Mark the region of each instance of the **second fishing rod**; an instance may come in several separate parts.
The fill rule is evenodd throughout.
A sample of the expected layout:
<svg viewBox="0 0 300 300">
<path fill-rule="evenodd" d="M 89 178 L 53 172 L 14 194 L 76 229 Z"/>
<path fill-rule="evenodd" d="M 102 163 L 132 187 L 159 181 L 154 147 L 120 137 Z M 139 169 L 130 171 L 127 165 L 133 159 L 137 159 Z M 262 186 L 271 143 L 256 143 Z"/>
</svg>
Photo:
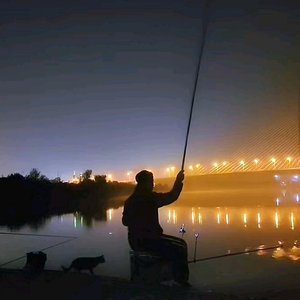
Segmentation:
<svg viewBox="0 0 300 300">
<path fill-rule="evenodd" d="M 187 262 L 189 263 L 193 263 L 210 260 L 221 258 L 229 257 L 230 256 L 234 256 L 251 253 L 262 251 L 273 250 L 278 249 L 283 247 L 283 243 L 278 244 L 278 245 L 267 247 L 260 247 L 243 251 L 238 252 L 230 253 L 214 256 L 197 259 L 197 247 L 198 243 L 199 233 L 196 233 L 195 236 L 194 255 L 194 259 Z M 179 231 L 181 235 L 182 239 L 186 231 L 183 223 Z"/>
</svg>

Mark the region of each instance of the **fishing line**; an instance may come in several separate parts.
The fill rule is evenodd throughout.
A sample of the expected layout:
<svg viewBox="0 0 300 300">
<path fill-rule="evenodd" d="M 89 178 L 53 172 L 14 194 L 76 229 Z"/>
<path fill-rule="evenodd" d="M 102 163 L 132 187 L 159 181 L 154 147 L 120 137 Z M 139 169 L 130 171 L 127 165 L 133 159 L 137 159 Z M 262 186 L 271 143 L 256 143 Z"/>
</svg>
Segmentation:
<svg viewBox="0 0 300 300">
<path fill-rule="evenodd" d="M 208 24 L 209 17 L 210 13 L 210 9 L 209 4 L 210 4 L 210 0 L 208 0 L 206 3 L 204 10 L 202 26 L 203 32 L 201 45 L 199 58 L 198 65 L 196 71 L 192 100 L 191 105 L 189 118 L 187 130 L 185 143 L 183 156 L 181 170 L 184 170 L 184 166 L 185 160 L 188 141 L 189 134 L 192 117 L 193 109 L 195 100 L 195 96 L 197 88 L 198 80 L 200 69 L 203 54 Z"/>
<path fill-rule="evenodd" d="M 13 233 L 7 232 L 0 232 L 0 234 L 6 235 L 4 234 L 11 235 L 16 235 L 31 236 L 46 237 L 63 238 L 74 239 L 78 237 L 69 236 L 65 236 L 49 235 L 34 234 L 22 233 L 15 233 L 11 232 Z"/>
<path fill-rule="evenodd" d="M 69 239 L 66 241 L 62 241 L 64 242 L 57 243 L 48 247 L 42 249 L 37 252 L 41 252 L 49 249 L 60 245 L 66 243 L 75 239 L 77 239 L 77 237 L 74 237 Z M 7 262 L 0 265 L 0 267 L 1 267 L 10 263 L 17 261 L 21 259 L 26 258 L 26 255 L 23 256 L 18 258 L 17 258 L 13 260 L 11 260 Z"/>
</svg>

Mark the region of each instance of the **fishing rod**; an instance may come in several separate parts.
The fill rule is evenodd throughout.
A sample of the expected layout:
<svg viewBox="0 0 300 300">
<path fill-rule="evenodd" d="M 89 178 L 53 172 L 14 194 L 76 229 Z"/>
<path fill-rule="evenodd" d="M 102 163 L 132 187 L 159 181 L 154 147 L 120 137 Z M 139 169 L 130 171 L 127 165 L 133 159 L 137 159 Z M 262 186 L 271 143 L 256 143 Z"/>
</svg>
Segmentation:
<svg viewBox="0 0 300 300">
<path fill-rule="evenodd" d="M 276 249 L 284 247 L 283 246 L 283 244 L 279 245 L 278 245 L 270 247 L 262 248 L 258 248 L 251 250 L 244 251 L 240 252 L 230 253 L 227 254 L 210 257 L 208 257 L 200 259 L 195 259 L 187 262 L 189 263 L 193 263 L 203 261 L 220 258 L 231 256 L 239 255 L 243 254 L 247 254 L 248 253 L 261 251 L 268 250 Z"/>
<path fill-rule="evenodd" d="M 195 100 L 195 96 L 197 88 L 198 80 L 200 69 L 204 48 L 206 37 L 207 30 L 210 11 L 210 7 L 209 6 L 210 0 L 208 0 L 206 3 L 204 10 L 202 26 L 202 33 L 203 31 L 199 58 L 198 65 L 196 71 L 193 93 L 190 111 L 188 124 L 185 143 L 183 156 L 181 170 L 184 170 L 184 166 L 187 148 L 191 122 L 192 118 L 193 109 Z"/>
<path fill-rule="evenodd" d="M 198 259 L 196 259 L 197 249 L 197 244 L 199 236 L 199 233 L 196 233 L 195 236 L 194 258 L 195 259 L 188 261 L 188 263 L 192 263 L 209 260 L 221 258 L 225 257 L 238 255 L 251 253 L 252 252 L 256 252 L 260 251 L 271 250 L 281 248 L 285 245 L 283 243 L 279 241 L 279 245 L 274 246 L 265 248 L 266 247 L 260 247 L 255 249 L 238 252 L 233 253 L 229 253 L 221 255 L 209 257 Z M 181 234 L 183 239 L 184 232 L 185 234 L 186 232 L 185 228 L 184 230 L 184 225 L 183 223 L 179 231 Z M 294 243 L 295 246 L 297 242 L 297 239 Z"/>
</svg>

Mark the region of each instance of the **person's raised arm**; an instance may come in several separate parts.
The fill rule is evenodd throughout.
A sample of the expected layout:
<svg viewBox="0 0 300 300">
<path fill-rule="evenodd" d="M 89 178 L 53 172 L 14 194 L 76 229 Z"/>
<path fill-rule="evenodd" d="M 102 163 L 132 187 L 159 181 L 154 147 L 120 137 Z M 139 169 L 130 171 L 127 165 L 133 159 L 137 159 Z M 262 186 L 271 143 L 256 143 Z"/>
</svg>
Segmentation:
<svg viewBox="0 0 300 300">
<path fill-rule="evenodd" d="M 166 193 L 155 193 L 155 198 L 157 203 L 157 207 L 160 207 L 171 204 L 177 200 L 182 190 L 183 186 L 184 175 L 184 171 L 182 169 L 177 175 L 175 182 L 171 191 Z"/>
</svg>

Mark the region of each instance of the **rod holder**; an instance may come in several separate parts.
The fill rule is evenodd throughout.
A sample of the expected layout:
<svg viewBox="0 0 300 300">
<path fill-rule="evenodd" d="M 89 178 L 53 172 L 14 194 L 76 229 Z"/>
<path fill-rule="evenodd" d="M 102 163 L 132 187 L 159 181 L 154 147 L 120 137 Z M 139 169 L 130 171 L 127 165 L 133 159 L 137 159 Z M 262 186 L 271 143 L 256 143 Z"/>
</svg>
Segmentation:
<svg viewBox="0 0 300 300">
<path fill-rule="evenodd" d="M 199 233 L 196 233 L 195 236 L 195 241 L 194 256 L 194 262 L 196 262 L 196 258 L 197 248 L 197 242 L 199 235 Z"/>
</svg>

